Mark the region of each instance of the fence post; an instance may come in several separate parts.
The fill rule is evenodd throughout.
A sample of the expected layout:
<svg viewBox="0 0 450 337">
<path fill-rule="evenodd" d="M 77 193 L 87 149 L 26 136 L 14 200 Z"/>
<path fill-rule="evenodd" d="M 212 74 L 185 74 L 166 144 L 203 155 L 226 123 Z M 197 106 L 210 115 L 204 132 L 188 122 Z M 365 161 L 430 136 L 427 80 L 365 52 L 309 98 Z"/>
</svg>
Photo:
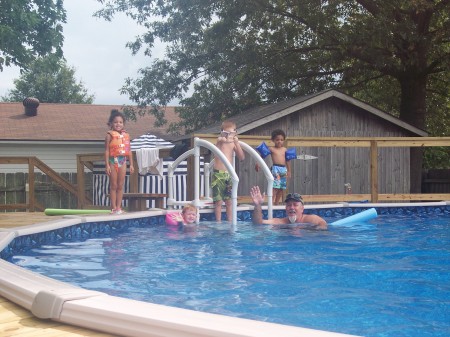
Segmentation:
<svg viewBox="0 0 450 337">
<path fill-rule="evenodd" d="M 378 148 L 377 141 L 375 140 L 371 140 L 370 143 L 370 178 L 371 186 L 370 190 L 371 194 L 371 202 L 373 203 L 377 203 L 378 201 Z"/>
<path fill-rule="evenodd" d="M 134 168 L 135 168 L 133 173 L 130 172 L 129 183 L 129 189 L 130 193 L 139 193 L 139 167 L 137 164 L 137 160 L 136 151 L 133 151 L 133 162 Z"/>
<path fill-rule="evenodd" d="M 81 157 L 81 155 L 77 154 L 77 207 L 81 209 L 84 209 L 85 203 L 85 189 L 84 170 L 84 161 Z"/>
<path fill-rule="evenodd" d="M 33 157 L 29 157 L 28 160 L 28 176 L 29 196 L 29 202 L 27 203 L 27 207 L 30 212 L 34 212 L 35 210 L 35 182 L 34 165 L 34 161 Z"/>
</svg>

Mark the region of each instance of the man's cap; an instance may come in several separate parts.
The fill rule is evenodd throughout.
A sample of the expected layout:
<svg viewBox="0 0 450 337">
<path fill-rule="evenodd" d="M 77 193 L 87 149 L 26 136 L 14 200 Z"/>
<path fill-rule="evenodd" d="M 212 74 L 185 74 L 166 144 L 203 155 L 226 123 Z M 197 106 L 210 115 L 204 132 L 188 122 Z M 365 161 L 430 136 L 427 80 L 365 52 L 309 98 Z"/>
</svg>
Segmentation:
<svg viewBox="0 0 450 337">
<path fill-rule="evenodd" d="M 285 203 L 287 203 L 289 201 L 294 201 L 304 203 L 301 195 L 297 193 L 288 193 L 285 199 Z"/>
</svg>

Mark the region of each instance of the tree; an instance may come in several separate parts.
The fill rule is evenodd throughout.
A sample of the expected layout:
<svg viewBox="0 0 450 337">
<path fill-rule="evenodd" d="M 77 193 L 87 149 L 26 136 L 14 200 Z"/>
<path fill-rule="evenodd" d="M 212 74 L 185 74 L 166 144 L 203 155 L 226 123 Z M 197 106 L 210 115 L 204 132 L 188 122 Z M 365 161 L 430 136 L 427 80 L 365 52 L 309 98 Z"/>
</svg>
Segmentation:
<svg viewBox="0 0 450 337">
<path fill-rule="evenodd" d="M 181 100 L 188 123 L 188 130 L 236 113 L 243 109 L 263 102 L 268 103 L 321 90 L 328 87 L 335 87 L 353 94 L 382 81 L 395 83 L 398 94 L 393 103 L 397 105 L 400 119 L 420 129 L 427 127 L 427 88 L 431 77 L 440 74 L 448 88 L 449 83 L 450 55 L 449 39 L 450 29 L 449 0 L 280 0 L 219 1 L 215 0 L 150 0 L 100 0 L 106 7 L 97 14 L 110 20 L 117 11 L 123 11 L 148 28 L 148 32 L 128 46 L 135 52 L 145 45 L 148 55 L 156 40 L 160 40 L 168 44 L 164 60 L 156 60 L 148 67 L 141 70 L 140 78 L 127 80 L 122 90 L 140 105 L 165 104 L 175 98 Z M 412 192 L 420 191 L 421 154 L 413 150 Z M 192 97 L 183 97 L 190 88 L 194 91 Z"/>
<path fill-rule="evenodd" d="M 427 105 L 426 109 L 427 113 L 426 124 L 425 130 L 429 131 L 430 136 L 442 137 L 450 135 L 450 87 L 447 80 L 442 76 L 447 76 L 444 72 L 430 76 L 427 87 Z M 400 89 L 399 85 L 394 79 L 382 79 L 373 81 L 368 85 L 353 94 L 355 97 L 372 104 L 385 111 L 389 111 L 395 116 L 399 117 L 399 107 L 398 100 Z M 450 169 L 450 147 L 428 147 L 424 149 L 424 163 L 423 167 L 427 169 L 435 168 Z"/>
<path fill-rule="evenodd" d="M 63 34 L 62 36 L 62 23 L 66 23 L 66 13 L 64 9 L 62 0 L 31 0 L 26 1 L 2 0 L 0 3 L 0 71 L 2 71 L 4 66 L 16 65 L 22 68 L 26 68 L 31 61 L 38 56 L 43 56 L 52 52 L 62 57 Z"/>
<path fill-rule="evenodd" d="M 7 96 L 1 98 L 5 101 L 21 101 L 27 97 L 33 97 L 38 98 L 40 102 L 51 103 L 59 103 L 92 104 L 94 99 L 94 95 L 89 95 L 86 89 L 81 81 L 77 83 L 75 77 L 75 69 L 67 66 L 66 62 L 55 55 L 39 58 L 30 64 L 29 69 L 23 72 L 19 79 L 14 80 L 15 88 L 9 92 Z"/>
</svg>

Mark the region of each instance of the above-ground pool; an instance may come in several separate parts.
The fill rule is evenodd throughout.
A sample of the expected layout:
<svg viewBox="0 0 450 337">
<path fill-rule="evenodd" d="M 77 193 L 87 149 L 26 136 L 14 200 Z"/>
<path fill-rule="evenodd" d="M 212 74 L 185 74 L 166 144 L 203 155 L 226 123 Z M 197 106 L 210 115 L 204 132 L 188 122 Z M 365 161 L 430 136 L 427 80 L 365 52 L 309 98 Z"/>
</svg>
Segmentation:
<svg viewBox="0 0 450 337">
<path fill-rule="evenodd" d="M 294 225 L 279 228 L 251 225 L 249 211 L 239 212 L 240 221 L 234 232 L 227 223 L 216 224 L 209 221 L 208 215 L 204 214 L 204 220 L 197 226 L 190 228 L 164 225 L 162 216 L 106 222 L 92 222 L 45 233 L 17 237 L 2 253 L 3 258 L 31 271 L 87 289 L 126 298 L 194 310 L 275 323 L 363 336 L 449 336 L 450 330 L 450 206 L 433 207 L 393 207 L 377 208 L 379 217 L 368 222 L 329 227 L 329 231 L 315 231 L 300 229 Z M 321 208 L 310 212 L 319 213 L 330 222 L 361 210 L 351 208 L 337 209 Z"/>
</svg>

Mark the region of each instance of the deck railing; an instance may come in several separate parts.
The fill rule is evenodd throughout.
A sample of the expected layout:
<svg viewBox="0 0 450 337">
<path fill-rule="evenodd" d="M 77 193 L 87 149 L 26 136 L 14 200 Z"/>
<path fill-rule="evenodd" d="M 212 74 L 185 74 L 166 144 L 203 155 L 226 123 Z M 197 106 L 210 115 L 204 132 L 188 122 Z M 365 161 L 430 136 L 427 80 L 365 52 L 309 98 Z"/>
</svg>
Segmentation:
<svg viewBox="0 0 450 337">
<path fill-rule="evenodd" d="M 104 162 L 104 153 L 93 153 L 89 154 L 77 154 L 77 185 L 78 189 L 77 193 L 78 197 L 78 208 L 84 209 L 94 207 L 90 198 L 86 195 L 85 186 L 85 177 L 84 172 L 86 168 L 92 171 L 94 170 L 94 162 Z M 139 179 L 138 166 L 136 160 L 136 154 L 133 150 L 134 167 L 135 167 L 134 173 L 130 175 L 129 186 L 129 193 L 139 193 Z M 164 148 L 166 149 L 160 149 L 159 154 L 159 158 L 166 158 L 170 156 L 170 149 Z"/>
<path fill-rule="evenodd" d="M 338 194 L 316 195 L 304 195 L 304 200 L 308 202 L 348 202 L 364 200 L 369 200 L 374 203 L 384 201 L 450 201 L 450 193 L 402 194 L 378 193 L 378 149 L 386 147 L 450 147 L 450 137 L 369 137 L 365 138 L 345 137 L 289 137 L 285 146 L 293 147 L 365 147 L 370 149 L 369 157 L 370 165 L 370 194 Z M 0 164 L 16 165 L 23 164 L 28 165 L 28 199 L 26 203 L 6 204 L 0 204 L 0 210 L 26 210 L 33 211 L 38 210 L 42 211 L 45 207 L 35 200 L 35 168 L 39 169 L 65 190 L 78 198 L 78 208 L 89 208 L 93 207 L 91 198 L 85 192 L 85 168 L 93 170 L 94 162 L 104 161 L 104 153 L 96 153 L 94 154 L 77 154 L 77 184 L 75 185 L 66 180 L 36 157 L 0 157 Z M 250 136 L 240 135 L 239 139 L 251 146 L 255 147 L 263 141 L 270 142 L 270 136 Z M 194 177 L 193 162 L 188 160 L 188 192 L 193 192 Z M 137 168 L 130 178 L 130 192 L 138 192 L 138 174 Z M 193 136 L 215 143 L 218 135 L 208 134 L 196 134 Z M 160 157 L 164 158 L 169 156 L 169 149 L 161 149 Z M 239 202 L 250 202 L 249 197 L 239 196 Z"/>
<path fill-rule="evenodd" d="M 0 204 L 0 210 L 28 210 L 32 212 L 36 210 L 43 211 L 45 207 L 38 202 L 37 203 L 35 196 L 35 168 L 39 169 L 58 185 L 68 192 L 77 197 L 78 195 L 77 187 L 52 169 L 47 165 L 36 157 L 31 156 L 29 157 L 0 157 L 0 164 L 19 165 L 28 165 L 28 177 L 26 186 L 27 190 L 27 199 L 25 203 L 5 204 Z"/>
<path fill-rule="evenodd" d="M 399 194 L 395 193 L 388 193 L 382 194 L 378 193 L 378 149 L 388 147 L 450 147 L 450 137 L 346 137 L 289 137 L 284 144 L 287 147 L 362 147 L 369 148 L 370 174 L 370 194 L 337 194 L 315 195 L 303 195 L 304 200 L 308 202 L 349 202 L 365 200 L 375 203 L 383 201 L 443 201 L 441 200 L 450 201 L 450 193 L 435 193 L 419 194 L 403 193 Z M 260 145 L 262 141 L 269 143 L 271 142 L 270 136 L 255 136 L 239 135 L 239 140 L 244 142 L 253 147 Z M 214 145 L 217 139 L 217 134 L 194 134 L 194 136 L 212 142 Z M 241 197 L 240 200 L 248 202 L 250 198 Z"/>
</svg>

